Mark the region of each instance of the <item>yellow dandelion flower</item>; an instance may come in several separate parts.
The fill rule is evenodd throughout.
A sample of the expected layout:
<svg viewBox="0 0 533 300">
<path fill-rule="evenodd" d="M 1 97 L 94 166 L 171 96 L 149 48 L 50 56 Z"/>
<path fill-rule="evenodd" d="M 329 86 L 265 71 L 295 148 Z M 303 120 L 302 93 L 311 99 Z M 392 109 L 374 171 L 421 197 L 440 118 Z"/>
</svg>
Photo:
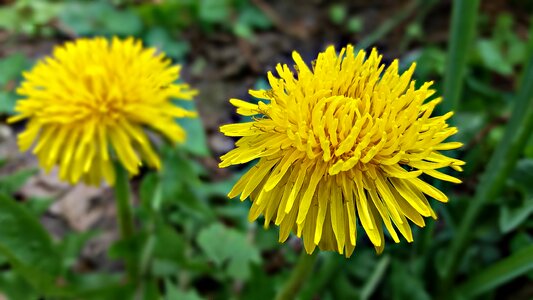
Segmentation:
<svg viewBox="0 0 533 300">
<path fill-rule="evenodd" d="M 226 136 L 240 137 L 234 149 L 221 157 L 220 168 L 260 159 L 235 185 L 228 196 L 245 199 L 249 196 L 253 203 L 249 213 L 249 220 L 253 221 L 263 214 L 266 227 L 272 222 L 280 227 L 279 241 L 284 242 L 293 229 L 303 240 L 306 251 L 311 254 L 317 245 L 321 250 L 333 250 L 350 257 L 356 244 L 357 235 L 357 218 L 379 254 L 384 247 L 383 225 L 396 243 L 400 242 L 396 228 L 409 243 L 413 238 L 408 220 L 421 227 L 425 225 L 423 216 L 437 218 L 426 197 L 431 197 L 442 202 L 448 201 L 447 196 L 421 179 L 421 174 L 456 183 L 462 181 L 436 170 L 448 166 L 460 171 L 465 162 L 444 156 L 440 151 L 459 148 L 461 143 L 443 141 L 457 132 L 457 128 L 449 126 L 445 121 L 454 114 L 450 112 L 440 116 L 431 116 L 441 98 L 425 101 L 434 94 L 429 81 L 417 88 L 411 78 L 415 68 L 415 64 L 402 74 L 398 75 L 398 59 L 387 68 L 381 63 L 382 56 L 373 50 L 367 59 L 364 50 L 354 54 L 354 47 L 349 45 L 337 54 L 333 46 L 319 54 L 311 70 L 297 52 L 292 52 L 297 76 L 295 77 L 287 65 L 277 65 L 278 78 L 268 72 L 271 90 L 250 90 L 251 96 L 269 101 L 255 104 L 236 99 L 230 100 L 241 116 L 255 116 L 251 122 L 221 126 L 221 130 Z"/>
<path fill-rule="evenodd" d="M 196 115 L 179 107 L 172 102 L 173 97 L 189 101 L 197 93 L 185 84 L 175 84 L 179 76 L 180 66 L 171 66 L 171 61 L 153 48 L 143 48 L 142 43 L 131 38 L 125 40 L 98 38 L 88 39 L 82 38 L 55 48 L 52 56 L 40 60 L 30 72 L 24 73 L 24 80 L 17 91 L 24 99 L 19 100 L 14 110 L 19 114 L 10 118 L 9 123 L 28 119 L 27 128 L 17 137 L 20 150 L 26 151 L 34 145 L 33 152 L 37 157 L 41 166 L 48 171 L 58 165 L 60 179 L 75 183 L 81 180 L 97 186 L 104 178 L 111 186 L 115 180 L 113 162 L 116 158 L 130 174 L 137 174 L 142 161 L 155 168 L 160 168 L 160 160 L 144 130 L 145 126 L 158 132 L 174 143 L 185 140 L 185 131 L 175 122 L 175 118 L 190 117 Z"/>
</svg>

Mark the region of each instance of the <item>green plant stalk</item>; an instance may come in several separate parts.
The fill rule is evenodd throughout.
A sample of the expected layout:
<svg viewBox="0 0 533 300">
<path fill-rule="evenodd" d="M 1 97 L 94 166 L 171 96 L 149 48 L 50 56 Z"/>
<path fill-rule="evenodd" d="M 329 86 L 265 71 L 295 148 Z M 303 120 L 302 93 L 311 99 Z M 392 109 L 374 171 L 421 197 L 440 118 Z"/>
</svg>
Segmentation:
<svg viewBox="0 0 533 300">
<path fill-rule="evenodd" d="M 492 156 L 477 188 L 474 197 L 470 203 L 459 227 L 458 232 L 453 240 L 443 272 L 444 278 L 444 283 L 443 287 L 450 287 L 456 272 L 463 252 L 471 238 L 473 230 L 478 216 L 485 204 L 496 198 L 504 186 L 506 180 L 513 169 L 520 154 L 523 150 L 533 130 L 533 84 L 533 55 L 531 55 L 526 63 L 520 88 L 516 96 L 513 110 L 510 121 L 506 128 L 503 138 Z M 533 37 L 530 42 L 533 43 Z"/>
<path fill-rule="evenodd" d="M 299 258 L 297 263 L 292 272 L 288 280 L 276 296 L 275 300 L 291 300 L 295 299 L 304 283 L 307 279 L 314 267 L 316 260 L 318 256 L 317 251 L 310 255 L 303 250 Z"/>
<path fill-rule="evenodd" d="M 302 291 L 299 296 L 300 296 L 300 300 L 312 300 L 317 295 L 334 279 L 336 274 L 342 269 L 342 264 L 346 262 L 345 258 L 333 252 L 326 252 L 321 255 L 321 263 L 319 268 L 316 272 L 316 275 L 311 278 L 308 285 Z"/>
<path fill-rule="evenodd" d="M 458 108 L 463 86 L 466 69 L 466 65 L 468 54 L 470 53 L 469 49 L 474 37 L 479 5 L 480 0 L 454 0 L 451 21 L 450 38 L 450 42 L 447 55 L 447 66 L 444 77 L 443 90 L 444 100 L 440 108 L 443 112 L 453 111 Z"/>
<path fill-rule="evenodd" d="M 116 161 L 115 166 L 116 179 L 114 188 L 115 194 L 116 212 L 121 238 L 125 241 L 130 242 L 134 233 L 134 226 L 131 205 L 130 201 L 131 195 L 129 183 L 128 173 L 120 163 Z M 137 278 L 137 269 L 136 262 L 130 259 L 126 259 L 126 267 L 130 280 L 133 280 Z"/>
<path fill-rule="evenodd" d="M 508 257 L 501 260 L 479 272 L 465 283 L 459 287 L 458 292 L 460 295 L 466 298 L 472 298 L 490 290 L 519 276 L 533 269 L 533 245 L 522 249 Z"/>
</svg>

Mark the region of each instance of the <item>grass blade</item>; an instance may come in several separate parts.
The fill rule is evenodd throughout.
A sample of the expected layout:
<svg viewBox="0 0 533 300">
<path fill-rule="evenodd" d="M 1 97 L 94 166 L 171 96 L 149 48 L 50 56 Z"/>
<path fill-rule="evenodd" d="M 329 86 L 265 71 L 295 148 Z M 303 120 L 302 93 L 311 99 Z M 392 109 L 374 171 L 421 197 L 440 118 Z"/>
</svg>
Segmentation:
<svg viewBox="0 0 533 300">
<path fill-rule="evenodd" d="M 454 0 L 451 23 L 450 42 L 447 57 L 447 66 L 444 77 L 444 92 L 443 90 L 444 100 L 440 109 L 445 112 L 457 110 L 462 91 L 466 68 L 466 64 L 470 46 L 474 37 L 479 4 L 480 0 Z"/>
<path fill-rule="evenodd" d="M 533 84 L 533 55 L 531 55 L 526 63 L 519 91 L 516 93 L 514 108 L 508 125 L 502 139 L 491 158 L 476 190 L 475 195 L 468 207 L 466 212 L 462 219 L 458 232 L 452 243 L 443 271 L 444 277 L 444 282 L 443 287 L 446 288 L 450 286 L 458 266 L 460 258 L 471 237 L 472 229 L 478 216 L 485 204 L 489 202 L 496 197 L 502 189 L 507 178 L 513 169 L 519 156 L 522 152 L 533 130 Z M 533 37 L 530 37 L 530 44 L 533 44 Z"/>
<path fill-rule="evenodd" d="M 385 274 L 388 267 L 390 263 L 390 257 L 384 255 L 378 263 L 374 271 L 365 284 L 362 289 L 361 294 L 361 300 L 365 300 L 370 299 L 373 293 L 378 286 L 380 282 Z"/>
<path fill-rule="evenodd" d="M 467 299 L 474 297 L 497 287 L 533 269 L 533 246 L 530 246 L 523 249 L 483 270 L 464 284 L 459 288 L 459 294 Z"/>
</svg>

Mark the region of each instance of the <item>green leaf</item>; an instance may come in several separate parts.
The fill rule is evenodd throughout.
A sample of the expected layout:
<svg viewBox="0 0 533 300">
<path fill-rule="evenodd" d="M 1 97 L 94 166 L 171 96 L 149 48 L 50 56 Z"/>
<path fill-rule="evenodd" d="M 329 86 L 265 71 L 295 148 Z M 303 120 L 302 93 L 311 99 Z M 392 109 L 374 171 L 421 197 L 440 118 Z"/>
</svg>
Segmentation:
<svg viewBox="0 0 533 300">
<path fill-rule="evenodd" d="M 46 31 L 46 25 L 55 17 L 62 8 L 63 3 L 55 3 L 51 1 L 39 0 L 19 0 L 8 6 L 0 9 L 0 28 L 4 28 L 10 31 L 19 32 L 29 35 L 34 35 L 40 32 Z"/>
<path fill-rule="evenodd" d="M 106 31 L 105 33 L 110 35 L 129 36 L 133 36 L 137 35 L 141 32 L 142 28 L 142 24 L 139 18 L 132 10 L 127 9 L 120 11 L 110 11 L 103 16 L 103 21 L 104 27 Z"/>
<path fill-rule="evenodd" d="M 8 297 L 8 299 L 38 299 L 39 294 L 32 287 L 26 280 L 14 271 L 4 271 L 0 273 L 0 289 L 1 293 Z"/>
<path fill-rule="evenodd" d="M 435 75 L 441 75 L 444 73 L 446 64 L 446 55 L 444 51 L 439 48 L 433 47 L 428 47 L 421 50 L 419 56 L 420 57 L 413 59 L 417 61 L 417 67 L 416 71 L 417 77 L 426 80 L 430 78 Z"/>
<path fill-rule="evenodd" d="M 531 183 L 533 182 L 533 159 L 522 159 L 517 162 L 515 170 L 509 181 L 509 185 L 517 189 L 523 195 L 523 202 L 518 208 L 511 208 L 508 206 L 503 206 L 500 212 L 499 224 L 502 232 L 507 233 L 515 229 L 527 220 L 530 215 L 533 214 L 533 187 Z"/>
<path fill-rule="evenodd" d="M 200 171 L 186 153 L 177 149 L 166 146 L 163 150 L 163 167 L 161 171 L 160 180 L 163 204 L 171 205 L 175 204 L 188 211 L 204 218 L 213 218 L 213 213 L 204 201 L 197 196 L 196 189 L 200 186 L 199 173 Z"/>
<path fill-rule="evenodd" d="M 228 275 L 233 278 L 244 280 L 248 279 L 250 275 L 250 263 L 260 263 L 260 258 L 259 251 L 249 243 L 245 235 L 237 230 L 231 229 L 217 223 L 210 226 L 199 233 L 197 240 L 200 247 L 210 260 L 214 262 L 216 266 L 221 267 L 227 262 L 227 266 L 226 270 Z"/>
<path fill-rule="evenodd" d="M 476 113 L 464 112 L 458 112 L 454 117 L 455 123 L 461 130 L 457 133 L 456 138 L 460 142 L 467 143 L 476 137 L 476 135 L 481 129 L 485 123 L 485 116 L 481 114 Z"/>
<path fill-rule="evenodd" d="M 165 298 L 167 300 L 203 300 L 203 298 L 199 296 L 197 292 L 195 291 L 188 291 L 186 292 L 179 289 L 169 280 L 165 280 L 165 289 L 167 292 Z"/>
<path fill-rule="evenodd" d="M 49 208 L 54 202 L 55 200 L 51 198 L 41 197 L 30 197 L 27 199 L 26 206 L 27 204 L 27 209 L 31 212 L 37 217 L 39 217 L 43 215 Z"/>
<path fill-rule="evenodd" d="M 247 39 L 251 39 L 253 36 L 253 31 L 251 27 L 248 24 L 240 22 L 238 22 L 234 24 L 233 29 L 233 33 L 237 36 Z"/>
<path fill-rule="evenodd" d="M 458 294 L 462 294 L 466 298 L 471 298 L 493 289 L 515 278 L 524 274 L 533 269 L 533 246 L 529 246 L 503 259 L 482 271 L 478 272 L 459 288 Z"/>
<path fill-rule="evenodd" d="M 493 32 L 492 37 L 496 43 L 500 46 L 504 46 L 506 42 L 508 42 L 515 37 L 513 26 L 513 17 L 510 13 L 503 12 L 497 16 L 496 23 Z"/>
<path fill-rule="evenodd" d="M 210 154 L 209 149 L 207 145 L 207 140 L 204 128 L 200 116 L 193 118 L 181 118 L 176 121 L 180 124 L 186 132 L 187 134 L 186 140 L 184 144 L 180 145 L 180 147 L 195 155 L 200 156 L 207 156 Z M 195 101 L 180 101 L 176 104 L 190 111 L 196 111 Z"/>
<path fill-rule="evenodd" d="M 13 194 L 19 190 L 26 182 L 29 178 L 37 173 L 37 169 L 23 169 L 12 174 L 11 174 L 0 177 L 0 191 L 8 195 Z"/>
<path fill-rule="evenodd" d="M 12 267 L 37 289 L 43 293 L 46 293 L 55 289 L 55 283 L 60 270 L 60 257 L 54 246 L 50 237 L 46 231 L 32 213 L 28 211 L 22 206 L 6 196 L 2 194 L 0 194 L 0 233 L 0 253 L 6 256 Z"/>
<path fill-rule="evenodd" d="M 18 99 L 14 93 L 0 91 L 0 113 L 4 113 L 10 115 L 14 113 L 14 108 Z"/>
<path fill-rule="evenodd" d="M 526 201 L 533 200 L 533 159 L 522 159 L 518 161 L 514 172 L 511 176 L 511 184 L 519 190 L 523 196 Z"/>
<path fill-rule="evenodd" d="M 511 209 L 506 206 L 502 207 L 500 212 L 499 223 L 500 230 L 504 233 L 509 233 L 515 229 L 528 219 L 528 218 L 533 212 L 533 200 L 530 200 L 520 207 L 513 209 Z"/>
<path fill-rule="evenodd" d="M 504 75 L 512 75 L 513 71 L 512 65 L 508 63 L 508 61 L 504 59 L 502 51 L 497 46 L 493 41 L 487 39 L 478 41 L 477 45 L 477 49 L 485 67 L 498 73 Z"/>
<path fill-rule="evenodd" d="M 163 147 L 162 152 L 163 163 L 160 175 L 161 186 L 164 200 L 171 198 L 176 198 L 177 195 L 181 193 L 186 184 L 193 185 L 198 182 L 198 173 L 197 175 L 190 161 L 183 152 L 171 147 Z"/>
<path fill-rule="evenodd" d="M 0 28 L 6 29 L 9 31 L 13 31 L 17 29 L 18 20 L 17 19 L 18 16 L 16 10 L 13 6 L 8 6 L 0 8 Z"/>
<path fill-rule="evenodd" d="M 76 233 L 70 233 L 65 236 L 58 247 L 61 253 L 63 269 L 67 270 L 72 267 L 77 263 L 78 259 L 83 247 L 89 239 L 93 238 L 97 234 L 94 232 L 88 231 L 90 232 Z"/>
<path fill-rule="evenodd" d="M 254 28 L 263 29 L 268 29 L 272 24 L 269 18 L 264 15 L 260 10 L 253 6 L 246 6 L 239 15 L 237 22 L 239 24 L 243 24 L 250 28 L 250 29 Z"/>
<path fill-rule="evenodd" d="M 88 274 L 85 274 L 81 276 L 77 276 L 69 282 L 72 286 L 72 294 L 67 297 L 59 298 L 62 299 L 73 299 L 96 300 L 134 299 L 133 295 L 137 287 L 136 285 L 130 284 L 124 284 L 123 277 L 119 274 L 92 273 Z"/>
<path fill-rule="evenodd" d="M 201 21 L 208 23 L 220 23 L 227 22 L 229 18 L 230 10 L 230 6 L 228 0 L 200 0 L 199 7 L 199 17 Z"/>
<path fill-rule="evenodd" d="M 152 172 L 143 176 L 139 189 L 139 198 L 142 205 L 147 211 L 151 211 L 151 209 L 158 210 L 160 206 L 161 202 L 159 183 L 159 179 L 157 173 Z"/>
<path fill-rule="evenodd" d="M 532 134 L 524 150 L 524 153 L 526 157 L 533 159 L 533 136 Z"/>
<path fill-rule="evenodd" d="M 66 4 L 59 17 L 60 21 L 79 35 L 108 35 L 131 36 L 138 35 L 142 29 L 142 23 L 138 15 L 131 9 L 127 8 L 122 10 L 118 10 L 108 3 L 104 1 L 85 2 L 79 1 L 74 1 Z"/>
<path fill-rule="evenodd" d="M 179 234 L 172 228 L 168 226 L 160 226 L 156 232 L 156 241 L 154 249 L 154 256 L 160 259 L 164 259 L 168 260 L 173 261 L 179 264 L 182 264 L 186 262 L 185 250 L 186 244 L 183 236 Z"/>
<path fill-rule="evenodd" d="M 115 259 L 121 259 L 125 261 L 138 262 L 141 253 L 137 250 L 141 248 L 147 238 L 147 234 L 143 232 L 126 238 L 123 238 L 114 242 L 110 247 L 108 251 L 108 257 Z"/>
<path fill-rule="evenodd" d="M 20 53 L 16 53 L 0 59 L 0 86 L 4 86 L 10 81 L 19 78 L 21 72 L 29 66 L 29 62 L 26 56 Z"/>
<path fill-rule="evenodd" d="M 161 27 L 154 27 L 149 30 L 145 37 L 145 40 L 148 45 L 155 47 L 162 50 L 166 55 L 172 58 L 180 60 L 184 58 L 186 54 L 190 51 L 190 47 L 187 41 L 177 39 L 171 36 L 168 31 Z"/>
</svg>

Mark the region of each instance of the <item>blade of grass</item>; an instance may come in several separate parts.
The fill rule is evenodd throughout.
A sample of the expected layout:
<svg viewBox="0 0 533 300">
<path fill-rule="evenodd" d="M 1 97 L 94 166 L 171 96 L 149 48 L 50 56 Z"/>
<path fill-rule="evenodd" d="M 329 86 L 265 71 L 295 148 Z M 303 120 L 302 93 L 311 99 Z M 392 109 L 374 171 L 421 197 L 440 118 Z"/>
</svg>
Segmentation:
<svg viewBox="0 0 533 300">
<path fill-rule="evenodd" d="M 469 204 L 466 212 L 462 217 L 462 221 L 448 253 L 443 272 L 444 281 L 442 285 L 444 289 L 450 287 L 458 267 L 461 256 L 471 237 L 476 220 L 484 205 L 496 197 L 501 191 L 508 176 L 513 169 L 520 154 L 523 150 L 533 130 L 533 84 L 533 55 L 531 55 L 526 63 L 520 87 L 516 95 L 514 107 L 509 123 L 506 127 L 504 135 L 491 158 L 477 188 L 473 199 Z M 533 37 L 530 37 L 530 44 L 533 44 Z"/>
<path fill-rule="evenodd" d="M 470 46 L 474 37 L 479 4 L 480 0 L 454 0 L 451 20 L 450 41 L 447 57 L 447 66 L 444 77 L 444 100 L 440 109 L 445 112 L 456 110 L 458 106 L 462 91 L 466 68 L 466 64 Z"/>
<path fill-rule="evenodd" d="M 533 245 L 523 249 L 479 272 L 465 283 L 459 287 L 458 294 L 468 299 L 481 294 L 497 287 L 533 269 Z"/>
<path fill-rule="evenodd" d="M 382 257 L 375 268 L 374 272 L 371 275 L 368 280 L 363 287 L 361 291 L 361 300 L 365 300 L 370 299 L 373 293 L 383 278 L 388 267 L 390 263 L 390 256 L 386 255 L 387 256 Z"/>
</svg>

